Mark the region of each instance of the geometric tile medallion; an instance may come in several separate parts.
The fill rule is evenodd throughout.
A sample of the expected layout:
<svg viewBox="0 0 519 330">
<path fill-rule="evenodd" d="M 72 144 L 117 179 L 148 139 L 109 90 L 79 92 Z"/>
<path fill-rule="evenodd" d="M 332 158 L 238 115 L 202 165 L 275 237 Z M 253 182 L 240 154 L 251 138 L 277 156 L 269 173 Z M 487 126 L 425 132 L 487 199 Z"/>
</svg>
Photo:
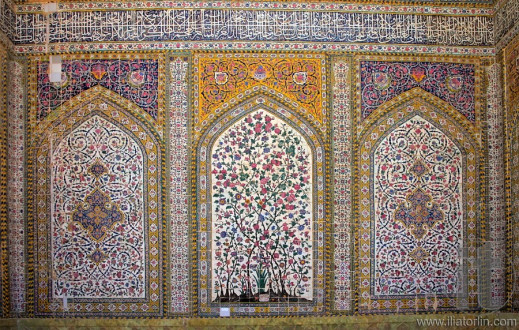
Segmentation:
<svg viewBox="0 0 519 330">
<path fill-rule="evenodd" d="M 257 96 L 229 112 L 205 131 L 197 145 L 196 187 L 197 186 L 196 233 L 198 269 L 198 282 L 197 289 L 201 315 L 218 315 L 221 306 L 229 307 L 233 315 L 275 315 L 319 313 L 324 311 L 326 266 L 325 254 L 326 210 L 324 202 L 325 176 L 325 155 L 322 139 L 310 124 L 303 122 L 301 118 L 267 96 Z"/>
<path fill-rule="evenodd" d="M 121 108 L 121 97 L 100 87 L 94 87 L 82 93 L 81 97 L 66 103 L 46 127 L 37 127 L 34 133 L 36 140 L 30 150 L 33 201 L 31 219 L 34 238 L 32 243 L 34 263 L 34 315 L 129 316 L 160 316 L 163 312 L 163 236 L 161 187 L 162 183 L 162 171 L 160 162 L 162 150 L 155 131 L 137 120 L 136 114 L 143 111 L 135 106 Z"/>
<path fill-rule="evenodd" d="M 453 310 L 463 306 L 473 308 L 477 306 L 476 295 L 477 290 L 475 264 L 468 261 L 474 257 L 477 239 L 479 192 L 479 155 L 471 136 L 435 105 L 417 96 L 400 104 L 390 103 L 376 110 L 381 117 L 364 130 L 358 143 L 359 147 L 357 195 L 356 257 L 359 262 L 357 270 L 358 309 L 362 312 L 426 311 L 436 309 Z"/>
</svg>

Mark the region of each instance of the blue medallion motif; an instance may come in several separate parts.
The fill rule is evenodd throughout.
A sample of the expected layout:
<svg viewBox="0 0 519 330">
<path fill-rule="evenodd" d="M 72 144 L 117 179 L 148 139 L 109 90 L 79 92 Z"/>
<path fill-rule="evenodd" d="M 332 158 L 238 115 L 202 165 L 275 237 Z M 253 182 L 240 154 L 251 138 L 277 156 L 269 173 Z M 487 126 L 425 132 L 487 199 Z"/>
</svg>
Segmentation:
<svg viewBox="0 0 519 330">
<path fill-rule="evenodd" d="M 115 224 L 123 220 L 123 214 L 119 209 L 116 204 L 112 203 L 109 197 L 96 188 L 86 199 L 85 203 L 81 203 L 73 214 L 73 221 L 78 222 L 89 234 L 95 241 L 99 241 L 103 240 L 108 231 L 112 229 Z"/>
</svg>

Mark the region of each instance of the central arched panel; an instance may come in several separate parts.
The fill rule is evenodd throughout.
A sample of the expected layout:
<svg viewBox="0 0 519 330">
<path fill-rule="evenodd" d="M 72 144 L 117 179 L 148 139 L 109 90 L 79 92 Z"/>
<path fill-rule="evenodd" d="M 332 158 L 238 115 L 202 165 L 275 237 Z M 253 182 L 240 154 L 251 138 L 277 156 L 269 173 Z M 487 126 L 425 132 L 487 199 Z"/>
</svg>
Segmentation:
<svg viewBox="0 0 519 330">
<path fill-rule="evenodd" d="M 302 135 L 279 118 L 260 108 L 246 115 L 229 127 L 215 140 L 211 150 L 212 242 L 212 301 L 230 301 L 244 302 L 259 301 L 311 300 L 313 296 L 312 287 L 313 273 L 312 236 L 313 215 L 312 184 L 312 150 Z"/>
</svg>

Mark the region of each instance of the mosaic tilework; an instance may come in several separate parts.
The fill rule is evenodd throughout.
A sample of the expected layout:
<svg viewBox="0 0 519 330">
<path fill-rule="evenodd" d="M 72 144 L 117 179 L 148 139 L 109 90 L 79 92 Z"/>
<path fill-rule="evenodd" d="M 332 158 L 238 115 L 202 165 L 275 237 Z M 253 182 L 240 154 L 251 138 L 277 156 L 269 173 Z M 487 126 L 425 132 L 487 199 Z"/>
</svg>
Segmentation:
<svg viewBox="0 0 519 330">
<path fill-rule="evenodd" d="M 13 3 L 9 0 L 5 0 L 0 3 L 0 32 L 4 34 L 10 41 L 14 41 L 16 28 L 15 26 L 16 22 L 16 14 L 13 9 Z"/>
<path fill-rule="evenodd" d="M 499 4 L 494 17 L 495 26 L 494 28 L 495 40 L 497 48 L 501 49 L 507 45 L 517 34 L 519 30 L 519 24 L 517 24 L 517 18 L 519 15 L 519 0 L 507 0 L 509 1 L 504 1 Z"/>
<path fill-rule="evenodd" d="M 519 187 L 519 130 L 517 127 L 517 119 L 514 113 L 514 117 L 510 116 L 509 119 L 511 119 L 508 124 L 510 128 L 508 132 L 509 146 L 509 154 L 508 162 L 510 178 L 509 193 L 509 222 L 509 246 L 510 263 L 508 289 L 511 307 L 515 310 L 519 309 L 519 295 L 518 291 L 519 285 L 519 257 L 517 252 L 519 248 L 519 195 L 518 191 Z"/>
<path fill-rule="evenodd" d="M 38 120 L 42 120 L 53 110 L 71 98 L 94 86 L 99 85 L 111 90 L 132 101 L 142 108 L 154 119 L 158 119 L 159 97 L 159 59 L 137 59 L 133 60 L 109 59 L 98 59 L 82 60 L 64 60 L 62 66 L 62 79 L 60 83 L 50 83 L 48 74 L 49 62 L 41 62 L 38 68 L 38 111 L 37 116 Z"/>
<path fill-rule="evenodd" d="M 356 257 L 359 262 L 357 273 L 358 309 L 364 313 L 374 312 L 423 311 L 437 309 L 457 309 L 457 299 L 467 299 L 470 308 L 477 307 L 474 263 L 477 232 L 479 195 L 478 150 L 470 136 L 432 103 L 421 97 L 425 92 L 415 91 L 386 104 L 378 112 L 379 119 L 363 131 L 359 141 L 357 197 Z M 465 285 L 469 289 L 459 298 L 459 293 Z M 463 255 L 464 248 L 468 248 L 468 255 Z M 468 267 L 468 273 L 463 273 L 463 267 Z"/>
<path fill-rule="evenodd" d="M 348 311 L 352 309 L 351 276 L 351 211 L 351 183 L 352 140 L 351 113 L 351 60 L 339 58 L 332 63 L 333 80 L 332 101 L 332 126 L 334 161 L 334 199 L 333 205 L 334 211 L 334 261 L 335 265 L 334 272 L 334 310 L 341 311 Z"/>
<path fill-rule="evenodd" d="M 162 243 L 164 227 L 162 221 L 162 146 L 153 129 L 138 121 L 137 116 L 144 110 L 130 106 L 116 94 L 96 86 L 66 104 L 49 125 L 38 125 L 31 134 L 36 139 L 30 150 L 31 165 L 29 181 L 35 198 L 31 206 L 34 213 L 28 216 L 34 227 L 34 281 L 35 315 L 50 315 L 65 314 L 89 316 L 102 315 L 127 316 L 160 316 L 163 312 L 163 256 Z"/>
<path fill-rule="evenodd" d="M 501 72 L 499 64 L 492 64 L 486 67 L 486 74 L 488 78 L 487 87 L 487 98 L 488 146 L 488 182 L 489 188 L 488 209 L 488 239 L 493 242 L 493 255 L 492 276 L 491 280 L 492 286 L 492 306 L 502 306 L 506 300 L 506 223 L 504 197 L 504 176 L 505 170 L 503 162 L 504 158 L 504 122 L 501 99 L 502 91 L 500 80 Z"/>
<path fill-rule="evenodd" d="M 278 95 L 286 96 L 291 104 L 295 102 L 299 105 L 300 111 L 308 117 L 311 121 L 322 127 L 326 127 L 326 75 L 323 55 L 304 55 L 268 54 L 261 55 L 239 54 L 204 54 L 195 55 L 194 64 L 195 107 L 198 111 L 195 117 L 195 125 L 202 127 L 206 125 L 222 111 L 244 96 L 257 92 L 259 87 L 268 88 Z"/>
<path fill-rule="evenodd" d="M 115 51 L 120 52 L 128 51 L 161 50 L 184 51 L 189 50 L 202 51 L 281 51 L 313 51 L 378 53 L 389 54 L 415 53 L 435 55 L 439 54 L 481 56 L 493 56 L 497 53 L 495 47 L 471 47 L 424 45 L 364 44 L 359 43 L 301 42 L 293 42 L 289 43 L 283 42 L 241 41 L 210 42 L 198 41 L 180 41 L 160 42 L 138 42 L 86 43 L 51 44 L 47 47 L 43 45 L 13 45 L 14 52 L 21 54 L 39 54 L 49 52 L 82 52 L 86 51 L 95 52 Z"/>
<path fill-rule="evenodd" d="M 505 80 L 506 86 L 506 99 L 507 105 L 509 109 L 513 109 L 519 100 L 519 38 L 517 38 L 507 46 L 505 50 L 505 64 L 506 76 Z"/>
<path fill-rule="evenodd" d="M 11 307 L 11 312 L 15 314 L 24 312 L 26 305 L 25 295 L 26 291 L 26 261 L 25 244 L 26 240 L 25 219 L 26 214 L 25 205 L 25 136 L 25 93 L 24 76 L 26 73 L 23 63 L 16 61 L 10 61 L 8 71 L 9 81 L 8 104 L 8 152 L 7 156 L 9 160 L 8 183 L 9 247 Z"/>
<path fill-rule="evenodd" d="M 252 41 L 275 41 L 377 43 L 444 45 L 470 46 L 489 46 L 494 44 L 493 19 L 489 16 L 447 16 L 435 14 L 427 15 L 413 15 L 397 13 L 357 13 L 336 11 L 268 10 L 234 9 L 194 9 L 187 9 L 72 11 L 67 9 L 49 15 L 50 43 L 87 42 L 130 42 L 179 40 L 222 41 L 229 40 Z M 15 44 L 45 44 L 47 20 L 42 13 L 21 13 L 16 16 Z"/>
<path fill-rule="evenodd" d="M 231 306 L 232 315 L 269 315 L 318 313 L 324 311 L 325 279 L 325 189 L 325 153 L 322 140 L 312 126 L 304 122 L 278 103 L 260 95 L 242 103 L 215 122 L 202 136 L 197 145 L 196 158 L 199 165 L 196 170 L 197 200 L 196 233 L 198 269 L 198 288 L 199 310 L 202 315 L 216 315 L 220 306 Z M 263 156 L 256 162 L 247 159 L 257 154 L 251 149 L 250 156 L 247 150 L 234 156 L 234 160 L 250 162 L 250 169 L 240 166 L 240 177 L 226 179 L 212 176 L 225 175 L 214 161 L 218 148 L 236 148 L 250 144 L 243 141 L 235 145 L 223 143 L 218 137 L 233 136 L 234 129 L 251 126 L 252 135 L 271 129 L 282 135 L 286 129 L 297 131 L 298 136 L 304 136 L 311 151 L 312 172 L 310 177 L 296 175 L 296 180 L 302 180 L 305 185 L 299 183 L 289 184 L 287 174 L 293 164 L 268 177 L 259 177 L 267 171 L 279 169 L 285 158 L 291 155 L 299 162 L 304 162 L 305 157 L 299 147 L 288 141 L 271 144 L 272 139 L 266 135 L 266 139 L 249 139 L 252 144 L 259 143 L 264 146 L 263 153 L 270 155 L 272 150 L 286 146 L 283 153 L 276 151 L 276 156 L 266 163 Z M 249 275 L 249 268 L 254 267 L 255 277 L 251 275 L 228 278 L 233 284 L 236 279 L 236 286 L 226 300 L 214 295 L 216 290 L 220 292 L 222 276 L 218 273 L 220 257 L 226 252 L 242 266 L 240 259 L 243 251 L 252 261 L 243 265 Z M 244 221 L 248 221 L 248 211 L 226 207 L 231 199 L 228 195 L 231 191 L 236 200 L 248 210 L 255 211 L 258 220 L 252 225 L 263 229 L 261 237 L 257 232 L 249 238 Z M 259 195 L 253 192 L 245 193 L 245 189 L 250 186 L 246 183 L 259 179 Z M 227 231 L 230 237 L 229 247 L 220 252 L 218 245 L 227 238 Z M 257 197 L 269 191 L 281 197 L 267 200 Z M 268 203 L 282 203 L 282 212 L 273 212 Z M 244 251 L 238 245 L 231 244 L 234 237 L 237 243 L 241 237 L 245 245 Z M 265 283 L 271 283 L 268 290 L 253 289 L 254 282 L 258 288 L 266 287 Z M 223 195 L 215 191 L 218 187 L 229 188 L 229 193 L 224 189 Z M 267 223 L 279 217 L 279 222 L 269 224 L 269 228 L 262 228 Z M 308 185 L 312 187 L 312 194 L 302 193 Z M 232 275 L 231 267 L 235 264 L 225 262 Z M 304 171 L 306 166 L 300 163 L 299 171 Z M 312 204 L 310 208 L 302 207 L 306 203 Z M 265 122 L 254 124 L 254 120 Z M 245 237 L 237 234 L 238 229 Z M 274 251 L 271 257 L 268 251 Z M 256 187 L 252 182 L 250 188 Z M 234 232 L 232 226 L 238 227 Z"/>
<path fill-rule="evenodd" d="M 360 65 L 361 85 L 361 116 L 364 120 L 379 106 L 397 95 L 416 87 L 419 87 L 451 104 L 471 122 L 475 122 L 476 118 L 475 109 L 475 92 L 474 88 L 475 76 L 474 65 L 469 64 L 447 63 L 408 62 L 361 61 Z"/>
<path fill-rule="evenodd" d="M 0 160 L 0 316 L 7 316 L 10 310 L 9 301 L 9 269 L 7 244 L 8 224 L 7 193 L 7 160 L 6 156 L 8 151 L 7 146 L 7 105 L 7 74 L 8 56 L 7 49 L 0 43 L 0 69 L 2 81 L 0 83 L 0 153 L 3 157 Z"/>
<path fill-rule="evenodd" d="M 169 98 L 170 102 L 169 125 L 169 145 L 170 187 L 169 191 L 171 243 L 170 248 L 171 295 L 170 308 L 170 313 L 177 314 L 184 314 L 190 311 L 190 286 L 189 231 L 189 223 L 188 166 L 188 126 L 188 92 L 187 77 L 189 64 L 186 57 L 170 57 L 169 66 L 170 81 Z"/>
<path fill-rule="evenodd" d="M 519 146 L 518 114 L 519 110 L 517 104 L 519 97 L 519 39 L 517 36 L 506 48 L 504 52 L 505 88 L 506 122 L 506 140 L 507 152 L 505 158 L 507 172 L 504 176 L 510 179 L 506 181 L 507 187 L 507 205 L 508 239 L 507 254 L 509 257 L 507 285 L 507 290 L 509 294 L 510 306 L 515 310 L 519 309 L 519 252 L 519 211 Z"/>
</svg>

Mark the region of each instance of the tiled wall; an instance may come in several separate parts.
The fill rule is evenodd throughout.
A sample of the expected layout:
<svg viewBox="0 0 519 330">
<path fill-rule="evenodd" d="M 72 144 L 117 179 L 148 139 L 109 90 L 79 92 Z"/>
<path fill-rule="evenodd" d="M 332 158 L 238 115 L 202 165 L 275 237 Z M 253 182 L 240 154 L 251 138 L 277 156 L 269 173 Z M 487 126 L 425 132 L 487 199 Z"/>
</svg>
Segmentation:
<svg viewBox="0 0 519 330">
<path fill-rule="evenodd" d="M 108 316 L 113 317 L 218 316 L 222 307 L 229 307 L 232 315 L 305 315 L 417 312 L 479 309 L 478 298 L 493 294 L 495 305 L 502 304 L 505 296 L 503 263 L 483 264 L 475 259 L 482 241 L 493 240 L 493 258 L 505 261 L 502 207 L 503 178 L 499 169 L 501 153 L 488 149 L 499 144 L 502 125 L 499 115 L 498 68 L 492 59 L 448 57 L 392 56 L 288 52 L 220 52 L 178 53 L 164 51 L 148 53 L 88 53 L 64 55 L 62 82 L 50 83 L 46 74 L 47 56 L 32 56 L 29 61 L 10 61 L 9 118 L 9 197 L 10 309 L 14 316 Z M 480 283 L 489 266 L 494 284 L 489 290 Z M 24 115 L 25 78 L 27 82 L 28 113 Z"/>
</svg>

